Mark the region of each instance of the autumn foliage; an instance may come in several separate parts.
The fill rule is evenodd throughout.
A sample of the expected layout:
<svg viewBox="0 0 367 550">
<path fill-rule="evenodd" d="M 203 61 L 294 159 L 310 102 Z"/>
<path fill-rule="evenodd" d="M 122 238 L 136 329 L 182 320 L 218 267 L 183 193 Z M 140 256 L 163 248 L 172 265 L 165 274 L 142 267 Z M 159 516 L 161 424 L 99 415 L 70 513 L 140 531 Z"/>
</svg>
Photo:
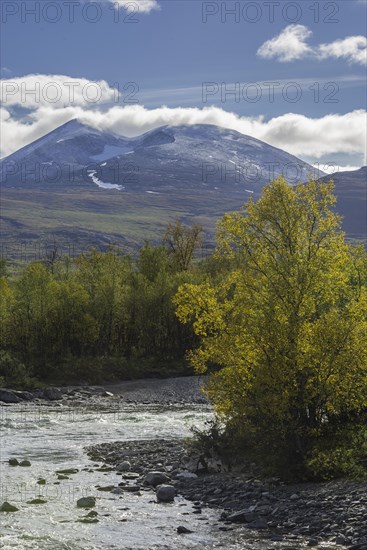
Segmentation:
<svg viewBox="0 0 367 550">
<path fill-rule="evenodd" d="M 285 464 L 306 464 L 319 472 L 323 466 L 323 452 L 327 458 L 340 447 L 344 459 L 352 444 L 348 439 L 357 425 L 365 427 L 367 404 L 367 259 L 363 246 L 350 246 L 340 228 L 340 218 L 334 211 L 333 185 L 311 181 L 306 185 L 289 186 L 282 178 L 266 187 L 259 202 L 248 202 L 242 212 L 225 215 L 219 224 L 217 258 L 228 265 L 227 273 L 215 285 L 209 278 L 204 284 L 183 284 L 175 298 L 178 318 L 184 323 L 193 323 L 194 331 L 201 341 L 200 347 L 191 352 L 190 359 L 198 372 L 214 371 L 210 378 L 208 392 L 218 416 L 231 431 L 254 449 L 273 457 L 277 454 Z M 367 456 L 367 437 L 358 443 L 360 456 L 350 457 L 349 464 L 365 460 Z"/>
</svg>

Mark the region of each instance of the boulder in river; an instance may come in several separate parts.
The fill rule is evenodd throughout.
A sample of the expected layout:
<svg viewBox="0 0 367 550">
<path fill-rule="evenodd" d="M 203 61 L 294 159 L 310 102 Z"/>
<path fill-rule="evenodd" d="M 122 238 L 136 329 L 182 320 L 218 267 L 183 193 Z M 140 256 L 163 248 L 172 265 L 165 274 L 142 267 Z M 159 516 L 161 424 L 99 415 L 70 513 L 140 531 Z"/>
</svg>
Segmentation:
<svg viewBox="0 0 367 550">
<path fill-rule="evenodd" d="M 34 399 L 34 395 L 30 392 L 26 391 L 13 391 L 15 395 L 21 399 L 21 400 L 30 401 Z"/>
<path fill-rule="evenodd" d="M 46 500 L 39 498 L 35 498 L 37 499 L 33 499 L 29 501 L 27 501 L 27 504 L 37 505 L 40 504 L 46 504 L 47 502 Z"/>
<path fill-rule="evenodd" d="M 129 461 L 123 461 L 123 462 L 118 463 L 116 467 L 117 471 L 122 472 L 129 472 L 131 469 L 131 465 Z"/>
<path fill-rule="evenodd" d="M 43 391 L 43 397 L 48 400 L 51 401 L 61 400 L 62 399 L 62 395 L 61 391 L 57 388 L 53 387 L 48 387 L 50 388 L 45 388 Z"/>
<path fill-rule="evenodd" d="M 183 526 L 179 526 L 177 529 L 177 533 L 180 534 L 188 534 L 194 532 L 192 531 L 187 528 Z"/>
<path fill-rule="evenodd" d="M 157 489 L 157 494 L 156 492 L 158 502 L 173 502 L 175 497 L 176 492 L 175 487 L 171 485 L 167 485 L 163 484 L 164 485 L 160 485 Z"/>
<path fill-rule="evenodd" d="M 20 462 L 19 465 L 20 466 L 25 467 L 29 467 L 31 466 L 31 462 L 28 460 L 24 460 Z"/>
<path fill-rule="evenodd" d="M 156 471 L 152 471 L 147 473 L 144 479 L 144 483 L 153 487 L 157 487 L 159 485 L 166 483 L 170 481 L 170 478 L 163 472 Z"/>
<path fill-rule="evenodd" d="M 18 403 L 22 401 L 22 400 L 19 396 L 18 397 L 14 391 L 5 389 L 0 389 L 0 402 L 9 403 Z"/>
<path fill-rule="evenodd" d="M 15 458 L 10 458 L 8 462 L 10 466 L 19 466 L 19 461 Z"/>
<path fill-rule="evenodd" d="M 15 512 L 19 510 L 18 508 L 12 505 L 8 502 L 5 501 L 0 508 L 0 512 Z"/>
<path fill-rule="evenodd" d="M 96 501 L 95 497 L 89 496 L 87 497 L 83 497 L 77 500 L 77 507 L 84 508 L 91 508 L 95 506 L 96 502 Z"/>
</svg>

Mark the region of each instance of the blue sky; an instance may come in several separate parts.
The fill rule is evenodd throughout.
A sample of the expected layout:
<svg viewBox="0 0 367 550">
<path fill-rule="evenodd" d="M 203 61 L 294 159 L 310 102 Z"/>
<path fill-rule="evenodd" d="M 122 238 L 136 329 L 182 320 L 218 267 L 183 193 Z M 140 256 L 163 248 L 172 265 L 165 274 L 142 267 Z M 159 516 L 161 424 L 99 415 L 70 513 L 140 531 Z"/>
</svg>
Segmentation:
<svg viewBox="0 0 367 550">
<path fill-rule="evenodd" d="M 301 0 L 297 2 L 235 1 L 203 2 L 199 0 L 134 0 L 126 7 L 127 0 L 118 0 L 119 6 L 111 0 L 74 1 L 74 19 L 71 23 L 71 2 L 57 2 L 2 1 L 1 65 L 3 81 L 20 87 L 21 82 L 31 83 L 40 75 L 46 75 L 51 82 L 54 74 L 86 81 L 105 81 L 110 89 L 118 87 L 122 93 L 117 103 L 105 98 L 96 104 L 65 101 L 60 105 L 40 101 L 38 105 L 29 106 L 27 98 L 17 101 L 13 93 L 3 97 L 3 125 L 10 138 L 19 135 L 19 141 L 3 150 L 3 154 L 11 153 L 11 147 L 21 146 L 72 116 L 83 111 L 90 121 L 92 111 L 109 112 L 109 124 L 121 133 L 134 133 L 131 111 L 147 120 L 136 122 L 136 133 L 165 121 L 173 123 L 188 118 L 196 122 L 192 109 L 202 110 L 211 107 L 224 111 L 222 125 L 231 120 L 229 114 L 242 118 L 255 135 L 274 144 L 274 132 L 281 132 L 275 121 L 281 116 L 286 123 L 278 145 L 287 150 L 286 133 L 290 114 L 303 116 L 306 131 L 308 119 L 318 120 L 317 132 L 326 117 L 335 117 L 329 131 L 337 133 L 336 125 L 360 126 L 357 142 L 363 140 L 363 112 L 366 107 L 366 82 L 365 45 L 361 39 L 366 35 L 366 2 L 362 0 L 347 0 L 331 2 Z M 297 149 L 290 138 L 288 150 L 308 160 L 325 162 L 338 160 L 341 165 L 361 165 L 364 161 L 362 147 L 340 144 L 340 137 L 336 136 L 334 149 L 330 148 L 320 156 L 305 149 L 303 156 L 301 141 Z M 126 85 L 142 110 L 138 113 L 125 97 L 123 89 Z M 172 109 L 164 115 L 153 116 L 163 105 Z M 50 127 L 39 118 L 51 111 Z M 261 130 L 249 122 L 254 118 L 261 121 Z M 224 93 L 236 85 L 237 96 Z M 39 21 L 29 12 L 36 9 Z M 101 118 L 97 116 L 95 125 L 102 125 Z M 213 124 L 221 118 L 216 111 Z M 266 127 L 270 120 L 274 128 Z M 113 121 L 112 108 L 117 118 Z"/>
</svg>

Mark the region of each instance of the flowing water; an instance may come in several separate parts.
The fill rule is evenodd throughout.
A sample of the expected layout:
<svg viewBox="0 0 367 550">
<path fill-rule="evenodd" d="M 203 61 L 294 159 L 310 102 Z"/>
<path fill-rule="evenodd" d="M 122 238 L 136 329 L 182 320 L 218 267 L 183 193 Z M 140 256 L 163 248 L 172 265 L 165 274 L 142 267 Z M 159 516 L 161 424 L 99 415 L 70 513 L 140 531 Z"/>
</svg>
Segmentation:
<svg viewBox="0 0 367 550">
<path fill-rule="evenodd" d="M 166 406 L 135 404 L 120 406 L 114 399 L 100 398 L 96 402 L 42 404 L 31 403 L 1 407 L 1 502 L 8 501 L 20 510 L 14 513 L 0 513 L 2 532 L 0 543 L 1 550 L 84 550 L 119 549 L 150 550 L 161 549 L 176 550 L 190 548 L 207 549 L 222 548 L 230 550 L 281 548 L 279 544 L 262 541 L 257 536 L 237 526 L 227 532 L 220 531 L 219 510 L 203 509 L 203 516 L 192 515 L 192 504 L 178 496 L 175 503 L 165 505 L 156 503 L 153 492 L 142 492 L 141 497 L 130 492 L 119 495 L 97 491 L 96 485 L 116 485 L 122 479 L 114 472 L 82 471 L 93 466 L 83 449 L 87 445 L 112 441 L 181 437 L 189 435 L 191 426 L 201 426 L 212 414 L 204 405 Z M 77 498 L 90 495 L 97 497 L 98 523 L 84 523 L 78 522 L 88 511 L 76 507 Z M 80 471 L 65 480 L 57 480 L 56 470 L 76 468 Z M 27 459 L 32 463 L 30 467 L 10 467 L 8 458 Z M 176 528 L 180 525 L 190 528 L 192 534 L 178 535 Z M 35 497 L 44 500 L 45 504 L 29 504 Z M 47 480 L 45 485 L 36 484 L 40 478 Z"/>
</svg>

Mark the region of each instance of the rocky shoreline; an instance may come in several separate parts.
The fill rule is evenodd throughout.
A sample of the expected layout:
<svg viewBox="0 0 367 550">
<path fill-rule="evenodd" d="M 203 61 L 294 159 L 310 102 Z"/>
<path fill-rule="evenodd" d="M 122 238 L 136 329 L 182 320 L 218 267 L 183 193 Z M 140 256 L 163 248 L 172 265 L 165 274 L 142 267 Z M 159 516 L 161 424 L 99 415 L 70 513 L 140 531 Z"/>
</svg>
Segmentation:
<svg viewBox="0 0 367 550">
<path fill-rule="evenodd" d="M 289 550 L 307 546 L 312 547 L 323 546 L 327 543 L 334 547 L 356 550 L 367 550 L 367 483 L 343 480 L 324 483 L 285 484 L 276 479 L 260 480 L 250 475 L 228 472 L 205 473 L 202 464 L 189 455 L 184 440 L 156 440 L 150 441 L 116 442 L 89 447 L 86 451 L 92 460 L 104 463 L 121 475 L 120 491 L 139 491 L 141 487 L 157 491 L 155 483 L 151 484 L 149 479 L 156 479 L 158 487 L 174 487 L 174 492 L 193 502 L 195 514 L 201 514 L 206 507 L 218 509 L 218 520 L 221 524 L 220 530 L 229 530 L 234 523 L 247 529 L 261 533 L 262 537 L 273 542 L 285 542 Z"/>
<path fill-rule="evenodd" d="M 200 517 L 205 508 L 217 509 L 219 529 L 225 531 L 235 528 L 250 531 L 270 541 L 272 546 L 278 541 L 288 550 L 307 547 L 338 548 L 349 548 L 353 550 L 367 550 L 367 482 L 342 480 L 325 483 L 309 483 L 287 485 L 276 479 L 258 480 L 252 472 L 225 471 L 220 463 L 211 463 L 194 454 L 183 440 L 155 440 L 118 442 L 95 445 L 86 449 L 89 458 L 95 462 L 104 463 L 101 469 L 116 471 L 121 478 L 120 484 L 103 489 L 117 494 L 125 492 L 154 491 L 158 500 L 157 486 L 169 487 L 161 491 L 162 502 L 178 494 L 193 502 L 193 513 Z M 102 387 L 98 386 L 58 388 L 47 388 L 30 392 L 17 392 L 10 390 L 0 390 L 0 400 L 8 404 L 30 401 L 60 401 L 65 404 L 71 403 L 102 402 L 100 398 L 109 398 L 109 402 L 144 405 L 157 404 L 167 407 L 171 405 L 191 405 L 208 407 L 201 391 L 204 380 L 196 377 L 161 380 L 139 380 Z"/>
<path fill-rule="evenodd" d="M 121 398 L 125 404 L 159 404 L 163 405 L 178 404 L 203 404 L 208 403 L 201 391 L 207 377 L 190 376 L 176 378 L 158 379 L 143 379 L 127 381 L 101 386 L 83 384 L 76 386 L 53 386 L 23 391 L 5 388 L 0 388 L 0 403 L 11 404 L 40 400 L 51 401 L 71 400 L 76 401 L 84 401 L 90 398 L 111 397 Z"/>
<path fill-rule="evenodd" d="M 16 404 L 24 402 L 45 400 L 43 401 L 60 401 L 64 399 L 83 399 L 95 396 L 100 396 L 105 397 L 114 395 L 112 393 L 108 392 L 102 387 L 98 387 L 88 386 L 89 387 L 73 388 L 65 388 L 53 387 L 39 388 L 27 391 L 22 391 L 0 388 L 0 403 L 11 404 Z"/>
</svg>

